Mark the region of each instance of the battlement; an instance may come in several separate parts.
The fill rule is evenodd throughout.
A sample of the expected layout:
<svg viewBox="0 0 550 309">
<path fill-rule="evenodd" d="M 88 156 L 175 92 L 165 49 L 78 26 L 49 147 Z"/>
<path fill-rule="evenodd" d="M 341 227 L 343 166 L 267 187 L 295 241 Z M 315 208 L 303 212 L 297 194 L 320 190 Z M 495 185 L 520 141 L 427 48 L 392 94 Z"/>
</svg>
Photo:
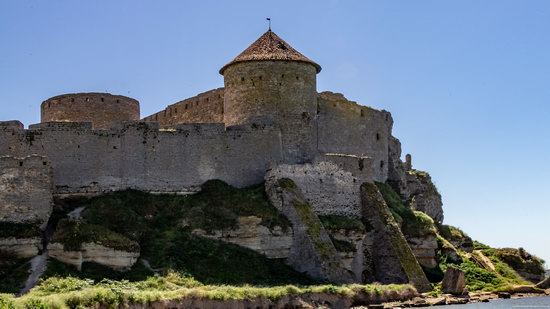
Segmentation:
<svg viewBox="0 0 550 309">
<path fill-rule="evenodd" d="M 0 121 L 0 130 L 20 130 L 24 129 L 24 125 L 20 121 L 14 120 L 10 120 L 12 121 Z"/>
<path fill-rule="evenodd" d="M 318 94 L 320 102 L 327 102 L 331 104 L 333 108 L 335 108 L 349 116 L 355 115 L 355 116 L 367 118 L 368 117 L 377 117 L 382 118 L 389 123 L 393 124 L 393 119 L 390 112 L 383 110 L 378 110 L 371 107 L 361 105 L 354 101 L 348 100 L 343 94 L 326 91 Z"/>
<path fill-rule="evenodd" d="M 131 98 L 119 95 L 113 95 L 109 93 L 75 93 L 56 96 L 46 100 L 41 105 L 41 122 L 91 122 L 93 127 L 99 129 L 108 129 L 113 123 L 122 121 L 135 120 L 139 120 L 139 102 Z"/>
<path fill-rule="evenodd" d="M 37 155 L 31 155 L 23 157 L 16 157 L 7 155 L 5 156 L 0 156 L 0 169 L 11 168 L 22 168 L 29 169 L 34 168 L 47 169 L 51 168 L 49 163 L 46 157 Z"/>
<path fill-rule="evenodd" d="M 158 122 L 161 127 L 171 127 L 180 123 L 223 123 L 223 108 L 224 88 L 218 88 L 199 94 L 198 95 L 175 103 L 170 105 L 161 111 L 143 118 L 143 121 L 152 122 Z"/>
<path fill-rule="evenodd" d="M 46 122 L 35 124 L 28 125 L 30 130 L 92 130 L 92 122 L 71 122 L 65 121 L 67 122 Z"/>
</svg>

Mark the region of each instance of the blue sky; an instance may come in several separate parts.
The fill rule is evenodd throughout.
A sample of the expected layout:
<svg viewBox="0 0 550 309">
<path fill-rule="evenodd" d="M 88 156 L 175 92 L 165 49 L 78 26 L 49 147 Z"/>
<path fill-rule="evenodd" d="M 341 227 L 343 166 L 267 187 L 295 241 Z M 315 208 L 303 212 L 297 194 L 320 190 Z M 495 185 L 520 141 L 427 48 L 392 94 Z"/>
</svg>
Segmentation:
<svg viewBox="0 0 550 309">
<path fill-rule="evenodd" d="M 4 0 L 0 4 L 0 120 L 19 119 L 27 125 L 39 121 L 39 104 L 48 97 L 67 92 L 103 91 L 130 96 L 140 100 L 143 117 L 177 101 L 224 84 L 218 70 L 266 30 L 265 16 L 271 17 L 274 31 L 296 48 L 324 67 L 318 78 L 318 89 L 339 92 L 362 104 L 391 111 L 395 120 L 394 133 L 402 141 L 404 153 L 412 153 L 415 167 L 429 171 L 443 195 L 446 222 L 461 227 L 473 237 L 493 246 L 520 246 L 550 261 L 550 242 L 547 237 L 550 220 L 550 202 L 546 195 L 550 189 L 550 39 L 550 1 L 523 0 L 371 1 L 137 1 L 133 0 L 63 1 Z"/>
</svg>

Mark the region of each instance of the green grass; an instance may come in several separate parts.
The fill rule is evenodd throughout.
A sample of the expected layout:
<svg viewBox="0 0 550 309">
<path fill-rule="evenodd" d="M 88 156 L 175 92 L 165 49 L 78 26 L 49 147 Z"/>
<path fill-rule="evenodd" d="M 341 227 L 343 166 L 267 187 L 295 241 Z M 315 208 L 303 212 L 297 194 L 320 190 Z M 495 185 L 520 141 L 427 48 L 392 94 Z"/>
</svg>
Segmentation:
<svg viewBox="0 0 550 309">
<path fill-rule="evenodd" d="M 150 276 L 155 275 L 152 271 L 148 269 L 140 262 L 136 263 L 129 271 L 123 272 L 113 270 L 110 268 L 96 263 L 86 262 L 82 263 L 82 269 L 79 271 L 73 266 L 63 263 L 54 259 L 50 259 L 48 262 L 47 267 L 41 278 L 45 279 L 53 277 L 70 277 L 84 279 L 90 279 L 96 281 L 100 281 L 103 279 L 138 281 L 143 280 Z"/>
<path fill-rule="evenodd" d="M 62 243 L 65 250 L 75 251 L 80 250 L 83 243 L 94 243 L 117 250 L 139 252 L 139 244 L 122 235 L 112 231 L 102 225 L 91 224 L 79 221 L 74 221 L 66 219 L 62 219 L 58 223 L 56 230 L 51 240 L 52 243 Z"/>
<path fill-rule="evenodd" d="M 42 282 L 29 293 L 21 298 L 15 298 L 9 295 L 0 295 L 0 308 L 12 309 L 27 308 L 118 308 L 134 304 L 151 305 L 154 301 L 167 300 L 183 300 L 187 298 L 217 300 L 221 301 L 263 298 L 275 301 L 289 295 L 322 294 L 329 294 L 352 298 L 360 294 L 364 298 L 374 300 L 410 299 L 417 293 L 411 285 L 347 285 L 337 286 L 331 285 L 301 286 L 287 285 L 267 287 L 253 286 L 247 286 L 203 285 L 192 278 L 178 273 L 170 273 L 165 276 L 150 277 L 143 281 L 137 282 L 104 280 L 99 282 L 74 278 L 50 278 Z"/>
<path fill-rule="evenodd" d="M 361 233 L 365 233 L 365 225 L 361 221 L 361 220 L 344 216 L 336 215 L 320 215 L 319 218 L 325 229 L 335 231 L 343 230 L 347 232 L 348 231 L 352 231 Z"/>
</svg>

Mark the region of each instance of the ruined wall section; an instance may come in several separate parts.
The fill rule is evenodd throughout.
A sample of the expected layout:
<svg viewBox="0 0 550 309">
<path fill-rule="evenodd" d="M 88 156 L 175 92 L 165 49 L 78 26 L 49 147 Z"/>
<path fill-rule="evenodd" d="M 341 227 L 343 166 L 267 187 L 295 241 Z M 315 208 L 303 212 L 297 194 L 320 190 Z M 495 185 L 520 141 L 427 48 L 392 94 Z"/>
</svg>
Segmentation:
<svg viewBox="0 0 550 309">
<path fill-rule="evenodd" d="M 126 121 L 134 121 L 139 120 L 140 116 L 139 101 L 128 97 L 106 93 L 76 93 L 74 94 L 67 94 L 53 97 L 41 103 L 41 122 L 91 122 L 94 128 L 99 129 L 107 129 L 117 122 Z"/>
<path fill-rule="evenodd" d="M 360 185 L 365 182 L 373 182 L 373 173 L 370 158 L 347 155 L 330 154 L 317 157 L 312 164 L 282 164 L 273 168 L 266 173 L 266 187 L 284 178 L 292 179 L 301 190 L 308 203 L 310 203 L 317 215 L 339 215 L 348 217 L 361 218 Z"/>
<path fill-rule="evenodd" d="M 389 146 L 393 121 L 390 113 L 384 110 L 380 111 L 369 107 L 359 105 L 355 102 L 347 100 L 343 95 L 330 92 L 321 92 L 318 97 L 318 148 L 320 153 L 338 153 L 369 157 L 373 159 L 374 180 L 381 182 L 385 182 L 388 176 Z"/>
<path fill-rule="evenodd" d="M 56 194 L 89 193 L 98 193 L 129 188 L 155 192 L 191 192 L 199 190 L 200 185 L 209 179 L 219 179 L 238 187 L 248 186 L 262 182 L 265 172 L 272 163 L 281 161 L 281 148 L 279 131 L 270 127 L 236 127 L 226 130 L 223 124 L 206 124 L 180 125 L 172 130 L 159 130 L 158 123 L 130 122 L 109 130 L 93 130 L 89 123 L 47 123 L 31 126 L 30 130 L 0 130 L 0 155 L 9 155 L 24 156 L 28 154 L 37 154 L 48 157 L 53 167 Z"/>
<path fill-rule="evenodd" d="M 223 107 L 224 93 L 224 88 L 218 88 L 200 94 L 191 98 L 186 99 L 170 105 L 164 110 L 143 118 L 143 121 L 150 122 L 158 122 L 161 127 L 172 127 L 177 124 L 186 123 L 222 123 L 224 111 Z"/>
<path fill-rule="evenodd" d="M 0 156 L 0 223 L 8 223 L 27 224 L 34 225 L 43 229 L 52 211 L 53 202 L 52 197 L 53 184 L 52 183 L 52 170 L 50 165 L 46 158 L 38 156 L 18 157 L 4 156 Z"/>
</svg>

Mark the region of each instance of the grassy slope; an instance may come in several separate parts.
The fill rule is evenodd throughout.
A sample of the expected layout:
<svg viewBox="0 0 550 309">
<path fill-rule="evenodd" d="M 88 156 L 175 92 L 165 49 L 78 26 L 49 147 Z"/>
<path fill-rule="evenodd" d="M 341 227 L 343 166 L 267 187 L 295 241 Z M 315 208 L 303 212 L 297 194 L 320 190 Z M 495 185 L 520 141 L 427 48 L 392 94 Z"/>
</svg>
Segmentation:
<svg viewBox="0 0 550 309">
<path fill-rule="evenodd" d="M 432 233 L 438 233 L 438 242 L 440 247 L 437 253 L 438 267 L 424 270 L 431 282 L 439 282 L 443 277 L 444 272 L 448 265 L 452 264 L 463 270 L 466 274 L 467 286 L 470 291 L 476 291 L 480 290 L 489 291 L 505 290 L 514 285 L 521 285 L 528 284 L 511 266 L 503 261 L 502 256 L 502 250 L 486 247 L 481 251 L 495 264 L 496 272 L 489 271 L 478 265 L 474 259 L 466 252 L 454 247 L 450 242 L 459 242 L 468 247 L 473 247 L 474 243 L 465 233 L 458 228 L 446 225 L 436 226 L 431 218 L 423 213 L 411 210 L 403 204 L 400 197 L 389 185 L 381 183 L 377 183 L 378 187 L 396 220 L 401 223 L 401 227 L 404 234 L 410 237 L 423 236 Z M 456 250 L 462 261 L 451 261 L 441 253 L 444 246 L 448 246 Z"/>
<path fill-rule="evenodd" d="M 96 238 L 101 242 L 122 249 L 135 249 L 138 243 L 141 248 L 141 257 L 148 260 L 154 269 L 159 269 L 163 272 L 174 270 L 189 274 L 204 283 L 221 284 L 305 284 L 314 282 L 306 276 L 293 270 L 281 261 L 268 259 L 264 256 L 246 248 L 193 235 L 192 229 L 200 228 L 208 232 L 225 228 L 232 228 L 236 226 L 238 216 L 260 216 L 263 225 L 270 227 L 279 226 L 286 230 L 291 224 L 269 203 L 262 186 L 243 189 L 236 189 L 220 181 L 209 181 L 203 185 L 203 190 L 198 194 L 186 196 L 174 195 L 155 195 L 131 190 L 114 193 L 80 201 L 88 206 L 82 215 L 84 222 L 77 224 L 64 220 L 60 221 L 60 227 L 54 235 L 54 240 L 76 249 L 85 240 Z M 70 268 L 59 263 L 49 266 L 47 277 L 57 274 L 84 277 L 140 280 L 150 274 L 138 263 L 130 273 L 122 274 L 97 265 L 89 263 L 84 265 L 82 274 L 77 274 Z"/>
<path fill-rule="evenodd" d="M 104 306 L 108 308 L 115 308 L 131 303 L 148 304 L 160 300 L 183 299 L 192 297 L 200 299 L 221 300 L 231 300 L 252 299 L 260 297 L 272 300 L 276 300 L 288 295 L 301 295 L 309 293 L 322 293 L 338 295 L 342 297 L 353 297 L 358 294 L 369 295 L 373 299 L 410 298 L 417 292 L 409 285 L 350 285 L 340 286 L 326 285 L 301 287 L 290 285 L 266 287 L 204 285 L 191 278 L 175 273 L 169 273 L 165 276 L 151 277 L 144 281 L 134 282 L 104 280 L 98 283 L 75 278 L 51 278 L 43 282 L 24 297 L 16 299 L 7 295 L 0 295 L 0 308 L 84 308 Z"/>
</svg>

